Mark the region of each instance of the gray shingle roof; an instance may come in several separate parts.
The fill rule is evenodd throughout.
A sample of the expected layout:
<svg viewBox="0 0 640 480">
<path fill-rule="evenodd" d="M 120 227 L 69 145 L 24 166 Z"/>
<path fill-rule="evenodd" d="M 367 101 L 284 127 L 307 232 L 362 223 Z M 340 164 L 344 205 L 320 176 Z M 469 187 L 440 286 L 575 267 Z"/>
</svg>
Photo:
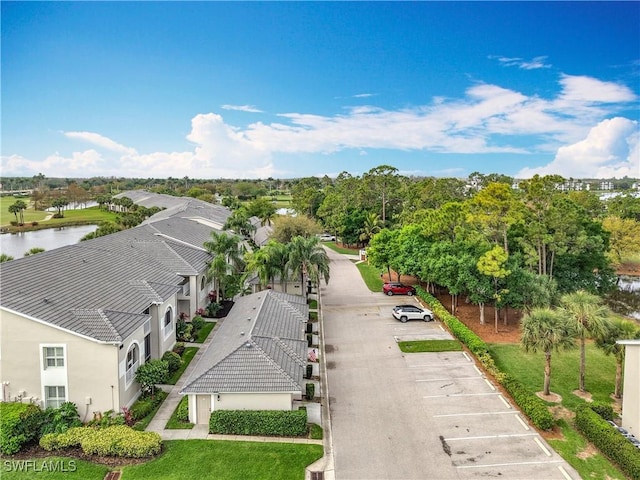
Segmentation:
<svg viewBox="0 0 640 480">
<path fill-rule="evenodd" d="M 308 307 L 304 298 L 268 290 L 238 298 L 228 315 L 216 330 L 212 341 L 180 393 L 265 392 L 297 392 L 302 390 L 303 370 L 306 363 L 307 344 L 305 340 L 305 326 L 308 316 Z"/>
</svg>

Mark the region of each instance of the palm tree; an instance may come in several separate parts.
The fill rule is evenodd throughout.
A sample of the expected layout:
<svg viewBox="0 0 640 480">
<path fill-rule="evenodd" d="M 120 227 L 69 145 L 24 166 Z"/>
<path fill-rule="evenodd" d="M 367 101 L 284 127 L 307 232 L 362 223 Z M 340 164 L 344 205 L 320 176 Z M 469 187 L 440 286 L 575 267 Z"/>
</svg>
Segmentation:
<svg viewBox="0 0 640 480">
<path fill-rule="evenodd" d="M 314 283 L 318 284 L 321 277 L 324 278 L 327 284 L 329 280 L 329 259 L 323 247 L 321 246 L 319 238 L 314 236 L 306 238 L 299 236 L 295 236 L 291 241 L 289 245 L 290 249 L 289 263 L 291 271 L 296 275 L 300 275 L 301 285 L 305 286 L 305 275 Z"/>
<path fill-rule="evenodd" d="M 562 349 L 566 350 L 575 347 L 574 339 L 575 335 L 571 325 L 561 314 L 549 308 L 536 308 L 522 318 L 521 325 L 521 347 L 527 352 L 533 352 L 542 351 L 545 356 L 544 378 L 543 395 L 550 395 L 551 365 L 551 355 L 553 350 L 558 351 Z"/>
<path fill-rule="evenodd" d="M 287 286 L 290 273 L 290 266 L 289 262 L 290 256 L 290 244 L 284 244 L 274 240 L 269 240 L 269 242 L 262 248 L 267 250 L 267 254 L 269 259 L 269 263 L 273 266 L 274 270 L 280 278 L 280 280 L 283 284 L 283 289 L 286 294 L 287 292 Z"/>
<path fill-rule="evenodd" d="M 223 227 L 226 230 L 231 230 L 247 239 L 257 228 L 251 222 L 247 211 L 243 208 L 239 208 L 232 213 L 227 219 Z"/>
<path fill-rule="evenodd" d="M 370 239 L 377 233 L 381 231 L 382 226 L 382 222 L 379 215 L 375 213 L 370 213 L 366 215 L 364 220 L 364 224 L 360 231 L 359 239 L 363 242 L 365 246 L 369 243 Z"/>
<path fill-rule="evenodd" d="M 616 374 L 614 392 L 614 397 L 618 399 L 621 398 L 622 390 L 622 376 L 625 353 L 625 346 L 617 343 L 617 340 L 631 339 L 640 338 L 640 330 L 634 322 L 619 318 L 613 318 L 611 321 L 611 328 L 607 331 L 606 335 L 602 336 L 596 338 L 596 345 L 608 355 L 613 354 L 616 360 Z"/>
<path fill-rule="evenodd" d="M 573 323 L 577 334 L 580 339 L 580 366 L 579 389 L 583 393 L 585 389 L 586 337 L 596 338 L 606 336 L 607 332 L 611 327 L 611 323 L 609 319 L 610 312 L 608 308 L 604 305 L 599 297 L 583 290 L 579 290 L 575 292 L 563 295 L 561 299 L 562 312 L 566 319 Z"/>
<path fill-rule="evenodd" d="M 228 275 L 239 274 L 243 271 L 244 267 L 243 256 L 243 248 L 241 248 L 241 239 L 236 235 L 230 235 L 225 232 L 220 233 L 212 230 L 210 240 L 204 243 L 204 246 L 214 257 L 209 266 L 207 277 L 216 279 L 216 290 L 217 298 L 220 299 L 220 288 L 223 278 Z"/>
<path fill-rule="evenodd" d="M 264 287 L 271 282 L 277 271 L 275 267 L 272 263 L 269 254 L 269 250 L 266 246 L 258 250 L 248 253 L 245 257 L 247 272 L 256 272 L 259 278 L 261 286 Z"/>
<path fill-rule="evenodd" d="M 16 217 L 16 222 L 19 222 L 20 226 L 24 224 L 24 212 L 27 208 L 27 204 L 21 200 L 17 200 L 15 203 L 9 206 L 9 212 L 14 214 Z M 20 217 L 18 220 L 18 213 Z"/>
</svg>

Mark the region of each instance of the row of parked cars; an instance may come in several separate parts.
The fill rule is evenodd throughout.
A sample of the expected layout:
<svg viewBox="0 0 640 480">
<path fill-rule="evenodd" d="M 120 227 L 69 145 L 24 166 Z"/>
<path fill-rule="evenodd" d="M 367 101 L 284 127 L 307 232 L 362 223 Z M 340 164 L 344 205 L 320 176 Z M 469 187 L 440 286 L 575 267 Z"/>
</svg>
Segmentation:
<svg viewBox="0 0 640 480">
<path fill-rule="evenodd" d="M 416 304 L 404 304 L 395 306 L 392 310 L 392 314 L 394 318 L 404 323 L 410 320 L 434 321 L 434 317 L 433 312 Z M 398 295 L 405 295 L 412 296 L 416 294 L 416 291 L 414 287 L 397 282 L 388 282 L 383 284 L 383 293 L 389 296 Z"/>
</svg>

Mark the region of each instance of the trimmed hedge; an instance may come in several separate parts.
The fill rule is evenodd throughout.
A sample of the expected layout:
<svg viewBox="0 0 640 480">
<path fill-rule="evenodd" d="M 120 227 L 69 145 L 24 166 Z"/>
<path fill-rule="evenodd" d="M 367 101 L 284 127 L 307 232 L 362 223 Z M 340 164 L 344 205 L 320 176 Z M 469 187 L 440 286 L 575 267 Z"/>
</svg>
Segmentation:
<svg viewBox="0 0 640 480">
<path fill-rule="evenodd" d="M 177 408 L 176 415 L 177 420 L 184 422 L 189 422 L 189 411 L 188 396 L 184 396 L 180 401 Z"/>
<path fill-rule="evenodd" d="M 40 439 L 40 446 L 46 451 L 58 450 L 80 446 L 85 454 L 92 455 L 134 458 L 150 457 L 159 454 L 162 448 L 162 441 L 160 435 L 154 432 L 140 432 L 123 425 L 118 425 L 105 428 L 75 427 L 61 434 L 47 434 Z"/>
<path fill-rule="evenodd" d="M 0 402 L 0 453 L 7 455 L 11 455 L 17 453 L 26 444 L 36 439 L 41 427 L 42 422 L 44 418 L 44 413 L 39 407 L 33 404 L 26 404 L 15 402 L 10 403 Z"/>
<path fill-rule="evenodd" d="M 554 424 L 553 416 L 543 401 L 517 380 L 503 372 L 499 369 L 489 351 L 487 344 L 477 335 L 463 323 L 447 311 L 436 298 L 418 286 L 416 290 L 419 297 L 427 303 L 436 316 L 449 328 L 453 335 L 466 345 L 477 358 L 483 366 L 509 393 L 520 408 L 535 426 L 543 430 L 550 430 Z"/>
<path fill-rule="evenodd" d="M 286 411 L 270 410 L 217 410 L 211 413 L 209 425 L 209 432 L 213 434 L 225 434 L 292 437 L 307 435 L 307 410 Z"/>
<path fill-rule="evenodd" d="M 637 448 L 587 404 L 577 406 L 576 412 L 575 423 L 580 432 L 588 439 L 605 455 L 618 465 L 625 474 L 631 478 L 640 478 L 640 455 Z"/>
<path fill-rule="evenodd" d="M 162 355 L 162 360 L 167 362 L 169 375 L 171 375 L 181 367 L 182 361 L 181 357 L 178 353 L 171 351 L 167 351 Z"/>
</svg>

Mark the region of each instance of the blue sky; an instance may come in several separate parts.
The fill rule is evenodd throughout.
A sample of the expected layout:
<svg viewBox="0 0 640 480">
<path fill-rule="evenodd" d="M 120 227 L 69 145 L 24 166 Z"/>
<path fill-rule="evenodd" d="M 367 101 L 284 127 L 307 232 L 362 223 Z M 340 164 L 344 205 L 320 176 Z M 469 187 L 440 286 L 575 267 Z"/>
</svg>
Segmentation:
<svg viewBox="0 0 640 480">
<path fill-rule="evenodd" d="M 382 164 L 395 166 L 402 174 L 464 177 L 475 171 L 529 177 L 534 174 L 558 173 L 568 178 L 640 176 L 640 2 L 58 2 L 1 2 L 2 175 L 91 176 L 226 178 L 288 178 L 349 172 L 356 175 Z"/>
</svg>

